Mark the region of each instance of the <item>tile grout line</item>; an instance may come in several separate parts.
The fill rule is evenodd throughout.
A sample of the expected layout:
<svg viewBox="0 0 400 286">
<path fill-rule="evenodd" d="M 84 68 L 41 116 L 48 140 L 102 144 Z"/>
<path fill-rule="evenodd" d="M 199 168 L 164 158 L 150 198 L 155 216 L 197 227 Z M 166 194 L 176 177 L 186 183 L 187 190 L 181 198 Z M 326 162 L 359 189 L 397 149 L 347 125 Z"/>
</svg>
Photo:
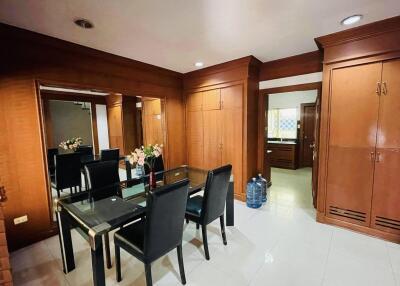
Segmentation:
<svg viewBox="0 0 400 286">
<path fill-rule="evenodd" d="M 334 229 L 332 229 L 332 231 L 329 244 L 327 256 L 325 260 L 324 267 L 323 275 L 322 277 L 321 286 L 323 286 L 323 285 L 325 281 L 327 266 L 330 254 L 331 254 L 332 244 L 334 232 Z"/>
</svg>

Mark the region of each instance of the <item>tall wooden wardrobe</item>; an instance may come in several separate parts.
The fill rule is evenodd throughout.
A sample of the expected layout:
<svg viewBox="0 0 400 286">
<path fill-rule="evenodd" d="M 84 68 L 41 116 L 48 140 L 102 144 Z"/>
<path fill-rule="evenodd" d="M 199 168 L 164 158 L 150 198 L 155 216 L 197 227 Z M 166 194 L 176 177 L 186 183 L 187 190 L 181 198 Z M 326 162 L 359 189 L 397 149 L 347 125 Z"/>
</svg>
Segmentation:
<svg viewBox="0 0 400 286">
<path fill-rule="evenodd" d="M 400 241 L 400 119 L 400 20 L 395 18 L 353 29 L 351 33 L 339 33 L 317 39 L 324 51 L 324 71 L 321 121 L 320 166 L 318 209 L 318 220 L 324 222 L 343 226 L 394 241 Z M 386 31 L 384 27 L 390 27 Z"/>
<path fill-rule="evenodd" d="M 187 151 L 187 159 L 189 166 L 210 170 L 226 164 L 232 164 L 235 187 L 235 198 L 245 200 L 245 185 L 248 179 L 257 173 L 257 130 L 258 75 L 257 68 L 258 62 L 252 57 L 247 57 L 242 59 L 191 73 L 185 76 L 184 82 L 186 103 Z"/>
</svg>

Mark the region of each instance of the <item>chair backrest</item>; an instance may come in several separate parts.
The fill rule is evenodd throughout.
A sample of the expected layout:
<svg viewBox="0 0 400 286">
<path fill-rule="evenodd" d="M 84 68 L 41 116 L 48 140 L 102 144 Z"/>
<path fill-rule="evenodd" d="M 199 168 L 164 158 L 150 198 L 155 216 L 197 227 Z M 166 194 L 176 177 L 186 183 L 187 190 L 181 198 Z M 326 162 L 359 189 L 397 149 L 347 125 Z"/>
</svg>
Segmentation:
<svg viewBox="0 0 400 286">
<path fill-rule="evenodd" d="M 120 189 L 119 184 L 118 161 L 104 161 L 85 165 L 85 173 L 87 180 L 89 192 L 90 197 L 96 200 L 105 198 L 116 195 L 119 195 Z"/>
<path fill-rule="evenodd" d="M 212 170 L 208 172 L 206 184 L 204 192 L 204 196 L 202 206 L 201 217 L 203 221 L 207 224 L 213 221 L 219 217 L 224 213 L 226 198 L 232 169 L 232 165 L 228 165 Z"/>
<path fill-rule="evenodd" d="M 164 165 L 162 155 L 158 156 L 160 157 L 155 158 L 153 171 L 157 173 L 157 172 L 161 172 L 164 171 Z M 145 173 L 146 175 L 150 173 L 150 168 L 147 166 L 149 165 L 144 165 Z M 163 179 L 163 175 L 162 173 L 160 174 L 156 174 L 156 180 L 158 181 Z"/>
<path fill-rule="evenodd" d="M 75 152 L 80 153 L 82 155 L 93 155 L 93 147 L 89 145 L 80 145 L 76 150 Z"/>
<path fill-rule="evenodd" d="M 119 149 L 117 148 L 113 149 L 107 149 L 101 150 L 101 160 L 104 161 L 119 161 Z"/>
<path fill-rule="evenodd" d="M 51 174 L 52 173 L 53 173 L 55 169 L 55 160 L 54 156 L 58 154 L 58 148 L 49 148 L 47 151 L 47 156 L 48 168 Z"/>
<path fill-rule="evenodd" d="M 147 199 L 147 203 L 146 224 L 144 246 L 144 256 L 151 261 L 158 258 L 167 253 L 182 243 L 183 228 L 183 224 L 188 196 L 188 191 L 189 181 L 186 179 L 176 183 L 158 188 L 149 192 Z"/>
<path fill-rule="evenodd" d="M 68 154 L 59 154 L 55 155 L 55 181 L 57 189 L 63 189 L 77 186 L 81 186 L 81 166 L 80 155 L 76 153 L 70 153 Z"/>
</svg>

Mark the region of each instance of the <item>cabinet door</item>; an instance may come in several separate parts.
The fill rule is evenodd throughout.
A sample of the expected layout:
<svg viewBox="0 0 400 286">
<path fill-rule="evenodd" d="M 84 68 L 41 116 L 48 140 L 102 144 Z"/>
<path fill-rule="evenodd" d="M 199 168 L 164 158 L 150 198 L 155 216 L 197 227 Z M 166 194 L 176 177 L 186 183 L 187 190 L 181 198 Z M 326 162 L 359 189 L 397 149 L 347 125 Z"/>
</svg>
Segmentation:
<svg viewBox="0 0 400 286">
<path fill-rule="evenodd" d="M 389 232 L 400 234 L 400 210 L 399 206 L 400 198 L 400 177 L 399 173 L 400 165 L 400 122 L 399 118 L 400 110 L 400 59 L 383 63 L 382 80 L 382 94 L 380 98 L 380 105 L 378 131 L 376 151 L 376 156 L 372 212 L 371 226 L 375 228 Z"/>
<path fill-rule="evenodd" d="M 220 89 L 213 89 L 215 90 L 211 90 L 203 92 L 203 100 L 202 109 L 205 110 L 218 110 L 221 108 L 221 104 Z"/>
<path fill-rule="evenodd" d="M 188 155 L 188 162 L 189 166 L 199 168 L 203 168 L 203 147 L 204 149 L 203 140 L 203 115 L 202 111 L 187 112 L 187 141 L 188 147 L 187 145 Z"/>
<path fill-rule="evenodd" d="M 231 164 L 233 167 L 233 171 L 235 187 L 235 193 L 239 194 L 243 193 L 243 117 L 242 103 L 243 93 L 243 89 L 241 85 L 233 86 L 221 89 L 221 98 L 224 103 L 221 111 L 222 157 L 222 165 Z"/>
<path fill-rule="evenodd" d="M 331 79 L 329 146 L 327 183 L 326 214 L 330 217 L 369 227 L 370 220 L 374 167 L 374 156 L 376 141 L 379 101 L 379 97 L 376 93 L 376 87 L 381 77 L 381 63 L 368 64 L 332 70 Z"/>
<path fill-rule="evenodd" d="M 204 135 L 204 161 L 203 165 L 205 169 L 210 170 L 221 166 L 221 118 L 221 110 L 211 110 L 209 111 L 203 111 Z"/>
<path fill-rule="evenodd" d="M 193 111 L 198 111 L 202 110 L 203 98 L 203 92 L 198 92 L 196 93 L 188 94 L 187 97 L 186 105 L 187 109 L 188 112 Z"/>
</svg>

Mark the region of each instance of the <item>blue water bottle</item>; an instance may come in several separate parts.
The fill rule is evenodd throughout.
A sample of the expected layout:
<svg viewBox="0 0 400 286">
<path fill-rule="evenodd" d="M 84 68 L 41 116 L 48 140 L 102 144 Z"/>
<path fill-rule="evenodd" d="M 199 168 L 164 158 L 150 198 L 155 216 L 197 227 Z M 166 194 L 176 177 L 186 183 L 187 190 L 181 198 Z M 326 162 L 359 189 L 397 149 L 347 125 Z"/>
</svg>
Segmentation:
<svg viewBox="0 0 400 286">
<path fill-rule="evenodd" d="M 256 182 L 256 178 L 252 178 L 250 182 L 247 184 L 246 201 L 247 206 L 251 208 L 260 208 L 262 204 L 261 184 L 260 186 L 260 184 Z"/>
<path fill-rule="evenodd" d="M 265 203 L 267 200 L 267 180 L 263 178 L 261 173 L 259 173 L 256 182 L 261 185 L 261 191 L 262 203 Z"/>
</svg>

